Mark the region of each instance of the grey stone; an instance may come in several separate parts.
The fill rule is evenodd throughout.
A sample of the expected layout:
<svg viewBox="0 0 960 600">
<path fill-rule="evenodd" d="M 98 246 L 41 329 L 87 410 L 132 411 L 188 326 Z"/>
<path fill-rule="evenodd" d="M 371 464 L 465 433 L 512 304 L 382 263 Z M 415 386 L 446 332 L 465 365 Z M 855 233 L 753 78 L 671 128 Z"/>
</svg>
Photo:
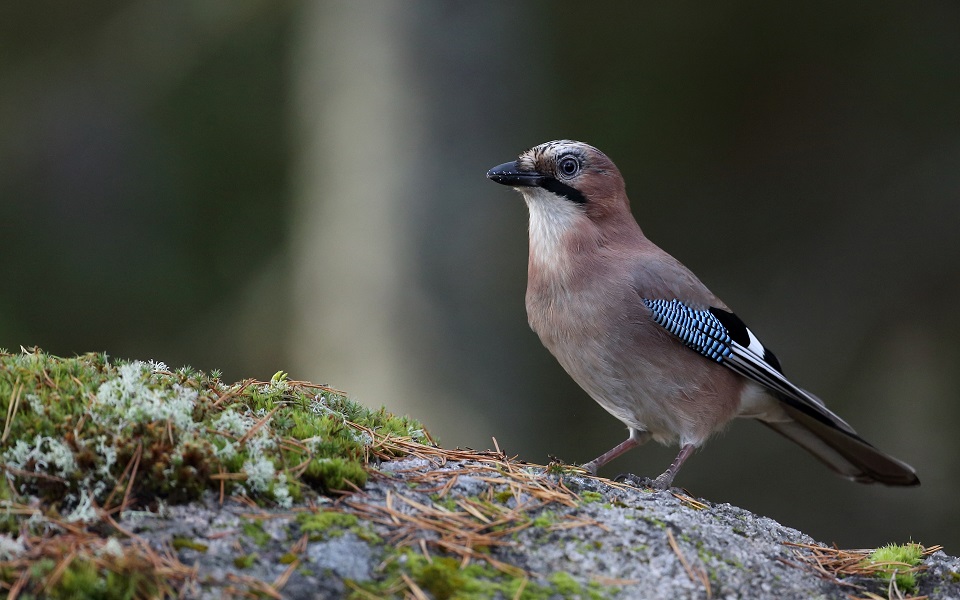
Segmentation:
<svg viewBox="0 0 960 600">
<path fill-rule="evenodd" d="M 561 482 L 584 499 L 573 507 L 555 503 L 529 510 L 530 523 L 550 512 L 549 526 L 533 525 L 513 534 L 510 545 L 491 547 L 490 557 L 526 570 L 534 584 L 550 588 L 552 575 L 563 572 L 585 589 L 607 598 L 698 599 L 707 598 L 706 577 L 712 598 L 764 600 L 840 599 L 872 593 L 887 598 L 887 582 L 856 577 L 844 582 L 824 579 L 805 566 L 786 543 L 817 544 L 812 538 L 796 530 L 729 504 L 699 500 L 699 506 L 679 493 L 614 486 L 604 480 L 567 474 Z M 238 587 L 237 576 L 272 583 L 290 568 L 289 552 L 303 535 L 291 509 L 253 508 L 228 499 L 222 507 L 211 494 L 201 502 L 169 508 L 164 516 L 137 513 L 124 524 L 156 548 L 169 547 L 173 538 L 184 537 L 206 546 L 206 551 L 184 547 L 178 553 L 181 562 L 198 568 L 197 583 L 187 597 L 218 598 L 226 586 Z M 382 566 L 395 550 L 391 540 L 397 529 L 388 521 L 364 524 L 365 515 L 341 501 L 334 509 L 356 514 L 368 536 L 343 528 L 308 542 L 280 591 L 284 598 L 340 598 L 349 594 L 354 583 L 381 581 L 388 576 Z M 471 469 L 478 463 L 449 461 L 440 467 L 424 459 L 405 459 L 379 465 L 382 476 L 373 475 L 362 493 L 353 495 L 349 501 L 383 508 L 390 494 L 393 509 L 410 514 L 417 510 L 397 499 L 402 497 L 425 506 L 433 506 L 437 487 L 423 486 L 423 476 L 442 470 L 436 481 L 460 474 L 448 490 L 448 499 L 483 498 L 509 489 L 507 479 L 492 469 L 481 478 Z M 933 599 L 960 600 L 960 560 L 941 551 L 926 557 L 917 592 Z M 438 539 L 435 532 L 419 531 L 408 542 L 419 553 L 418 539 L 425 539 L 434 556 L 441 553 L 429 543 Z M 243 531 L 254 515 L 267 535 L 257 540 Z M 247 568 L 237 567 L 236 557 L 257 555 Z M 517 500 L 504 494 L 498 502 L 516 508 Z M 556 486 L 561 479 L 541 474 L 542 480 Z M 402 570 L 408 566 L 403 556 L 393 562 Z M 521 504 L 532 505 L 532 497 L 521 493 Z M 330 503 L 329 499 L 318 497 L 312 503 Z M 556 597 L 575 598 L 558 590 Z M 692 578 L 679 556 L 695 574 Z"/>
</svg>

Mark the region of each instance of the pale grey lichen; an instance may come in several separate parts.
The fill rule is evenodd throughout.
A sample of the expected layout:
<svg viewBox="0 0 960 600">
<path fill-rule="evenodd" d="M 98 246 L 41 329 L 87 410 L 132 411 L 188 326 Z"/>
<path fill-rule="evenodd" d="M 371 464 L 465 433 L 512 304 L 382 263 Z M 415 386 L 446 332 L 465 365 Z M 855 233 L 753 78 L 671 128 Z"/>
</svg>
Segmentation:
<svg viewBox="0 0 960 600">
<path fill-rule="evenodd" d="M 136 423 L 168 421 L 181 432 L 193 430 L 196 426 L 193 416 L 198 394 L 196 390 L 175 383 L 168 389 L 150 387 L 153 371 L 148 364 L 136 360 L 118 367 L 118 376 L 103 383 L 98 389 L 95 399 L 95 404 L 100 410 L 91 411 L 91 417 L 99 423 L 110 424 L 118 435 Z"/>
<path fill-rule="evenodd" d="M 244 462 L 242 469 L 247 476 L 246 482 L 251 490 L 257 492 L 264 492 L 268 490 L 276 475 L 276 469 L 274 463 L 268 458 L 261 454 L 257 456 L 251 456 L 251 459 Z"/>
<path fill-rule="evenodd" d="M 276 466 L 267 451 L 275 448 L 276 444 L 269 420 L 263 424 L 250 436 L 249 432 L 261 422 L 269 413 L 263 410 L 241 413 L 228 408 L 222 412 L 214 422 L 214 426 L 217 430 L 244 440 L 243 448 L 248 455 L 241 468 L 246 477 L 246 488 L 254 492 L 269 492 L 272 486 L 274 499 L 281 503 L 290 501 L 285 473 L 277 473 Z M 217 456 L 228 458 L 235 456 L 239 450 L 239 443 L 225 439 L 222 445 L 214 450 Z"/>
<path fill-rule="evenodd" d="M 25 546 L 21 538 L 15 538 L 7 534 L 0 534 L 0 560 L 7 561 L 15 559 L 22 555 L 25 551 Z"/>
<path fill-rule="evenodd" d="M 99 548 L 95 551 L 97 556 L 109 556 L 115 558 L 122 558 L 124 555 L 124 550 L 122 545 L 117 538 L 111 537 Z"/>
<path fill-rule="evenodd" d="M 283 508 L 288 508 L 292 507 L 293 499 L 290 493 L 287 483 L 287 478 L 286 473 L 282 472 L 277 474 L 273 490 L 273 496 L 278 505 Z"/>
<path fill-rule="evenodd" d="M 32 412 L 36 414 L 41 415 L 45 413 L 45 408 L 42 400 L 37 394 L 31 393 L 26 394 L 26 399 L 30 407 Z"/>
<path fill-rule="evenodd" d="M 81 491 L 79 500 L 75 502 L 75 507 L 69 513 L 64 516 L 64 521 L 70 523 L 80 522 L 85 523 L 91 523 L 99 520 L 99 516 L 95 505 L 93 501 L 93 492 Z"/>
<path fill-rule="evenodd" d="M 13 447 L 4 452 L 2 456 L 5 464 L 20 470 L 47 473 L 62 477 L 68 477 L 76 472 L 77 468 L 72 449 L 59 440 L 48 436 L 36 435 L 31 445 L 23 440 L 17 440 Z M 12 476 L 8 472 L 8 477 Z"/>
</svg>

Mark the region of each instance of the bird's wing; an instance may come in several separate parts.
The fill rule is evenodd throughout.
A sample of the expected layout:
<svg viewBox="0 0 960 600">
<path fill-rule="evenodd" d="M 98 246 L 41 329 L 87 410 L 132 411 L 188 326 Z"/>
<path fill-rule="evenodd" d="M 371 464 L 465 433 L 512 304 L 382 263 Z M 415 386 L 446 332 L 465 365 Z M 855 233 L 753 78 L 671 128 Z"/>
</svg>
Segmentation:
<svg viewBox="0 0 960 600">
<path fill-rule="evenodd" d="M 690 307 L 678 300 L 643 300 L 655 322 L 678 338 L 688 347 L 769 389 L 781 401 L 790 421 L 761 421 L 805 448 L 826 465 L 843 476 L 865 483 L 880 482 L 888 485 L 907 486 L 918 485 L 919 481 L 912 467 L 878 450 L 857 435 L 850 425 L 824 406 L 820 399 L 790 382 L 782 373 L 778 360 L 732 312 L 713 306 L 702 309 Z"/>
<path fill-rule="evenodd" d="M 855 436 L 853 428 L 825 406 L 819 398 L 790 382 L 783 374 L 778 360 L 772 352 L 763 346 L 759 340 L 734 313 L 714 307 L 703 309 L 691 308 L 679 300 L 644 299 L 643 303 L 650 309 L 654 321 L 679 339 L 690 348 L 775 392 L 778 397 L 789 406 L 817 420 Z"/>
</svg>

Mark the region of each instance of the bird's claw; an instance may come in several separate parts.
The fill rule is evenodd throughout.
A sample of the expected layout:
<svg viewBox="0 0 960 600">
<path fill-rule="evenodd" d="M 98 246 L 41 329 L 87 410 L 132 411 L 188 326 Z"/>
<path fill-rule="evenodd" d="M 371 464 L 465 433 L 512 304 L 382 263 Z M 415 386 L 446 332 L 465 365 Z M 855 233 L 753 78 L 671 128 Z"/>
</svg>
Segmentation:
<svg viewBox="0 0 960 600">
<path fill-rule="evenodd" d="M 668 489 L 669 483 L 660 478 L 652 479 L 648 477 L 643 477 L 628 473 L 618 474 L 614 479 L 615 482 L 624 483 L 628 483 L 636 487 L 643 488 L 647 488 L 657 490 L 663 490 Z"/>
</svg>

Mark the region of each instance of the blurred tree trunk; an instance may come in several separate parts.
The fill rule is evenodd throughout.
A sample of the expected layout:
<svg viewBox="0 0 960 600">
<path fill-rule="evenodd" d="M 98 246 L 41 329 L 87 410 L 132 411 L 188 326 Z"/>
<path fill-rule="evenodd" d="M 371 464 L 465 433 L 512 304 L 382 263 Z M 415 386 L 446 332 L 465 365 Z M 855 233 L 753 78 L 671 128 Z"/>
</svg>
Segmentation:
<svg viewBox="0 0 960 600">
<path fill-rule="evenodd" d="M 411 3 L 384 1 L 307 3 L 302 10 L 292 72 L 295 90 L 294 127 L 298 140 L 292 237 L 294 290 L 290 353 L 297 377 L 320 380 L 346 390 L 362 402 L 424 415 L 435 431 L 457 431 L 455 443 L 489 444 L 486 417 L 501 403 L 513 404 L 523 389 L 501 390 L 491 399 L 492 382 L 514 367 L 498 348 L 524 332 L 520 307 L 515 321 L 498 328 L 495 316 L 481 314 L 507 286 L 522 308 L 526 216 L 520 201 L 506 213 L 498 192 L 484 177 L 485 170 L 531 143 L 519 141 L 531 118 L 512 114 L 507 102 L 532 95 L 537 83 L 526 66 L 521 38 L 535 35 L 523 24 L 524 5 L 436 1 Z M 504 218 L 516 219 L 516 251 L 501 261 L 489 235 Z M 457 345 L 477 341 L 490 347 L 481 364 L 466 364 Z M 518 275 L 506 284 L 502 268 L 509 263 Z"/>
</svg>

